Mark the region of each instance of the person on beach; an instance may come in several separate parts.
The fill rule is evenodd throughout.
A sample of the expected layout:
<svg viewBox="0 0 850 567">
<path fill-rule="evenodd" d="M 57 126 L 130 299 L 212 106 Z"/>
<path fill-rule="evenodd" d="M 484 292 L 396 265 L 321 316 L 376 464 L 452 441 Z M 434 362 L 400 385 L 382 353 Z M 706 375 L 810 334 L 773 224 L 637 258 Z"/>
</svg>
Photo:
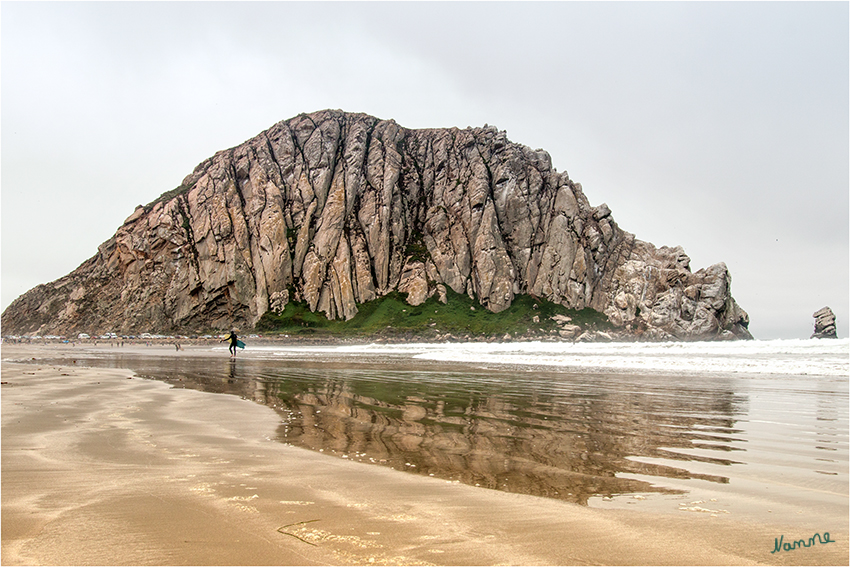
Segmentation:
<svg viewBox="0 0 850 567">
<path fill-rule="evenodd" d="M 223 342 L 229 340 L 230 344 L 229 350 L 232 358 L 236 357 L 237 342 L 238 340 L 237 335 L 233 329 L 230 334 L 227 338 L 221 340 L 220 342 Z"/>
</svg>

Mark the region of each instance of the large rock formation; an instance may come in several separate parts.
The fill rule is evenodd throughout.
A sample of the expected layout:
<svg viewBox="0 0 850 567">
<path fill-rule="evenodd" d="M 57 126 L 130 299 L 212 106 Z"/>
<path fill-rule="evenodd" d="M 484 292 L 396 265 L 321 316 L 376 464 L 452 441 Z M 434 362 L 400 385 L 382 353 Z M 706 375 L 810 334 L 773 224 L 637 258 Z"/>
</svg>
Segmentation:
<svg viewBox="0 0 850 567">
<path fill-rule="evenodd" d="M 496 127 L 407 130 L 391 120 L 327 110 L 283 121 L 237 147 L 219 152 L 199 165 L 178 187 L 145 207 L 139 206 L 95 255 L 69 275 L 25 293 L 2 314 L 3 333 L 141 332 L 153 330 L 179 332 L 252 327 L 267 310 L 279 311 L 292 299 L 302 300 L 331 318 L 352 318 L 360 305 L 394 290 L 404 292 L 413 305 L 449 288 L 473 297 L 493 313 L 506 309 L 517 294 L 532 294 L 575 309 L 589 307 L 606 314 L 614 325 L 651 338 L 748 338 L 748 316 L 730 296 L 730 274 L 723 263 L 693 273 L 682 248 L 656 247 L 619 228 L 605 203 L 592 208 L 578 183 L 553 168 L 549 154 L 511 142 Z"/>
</svg>

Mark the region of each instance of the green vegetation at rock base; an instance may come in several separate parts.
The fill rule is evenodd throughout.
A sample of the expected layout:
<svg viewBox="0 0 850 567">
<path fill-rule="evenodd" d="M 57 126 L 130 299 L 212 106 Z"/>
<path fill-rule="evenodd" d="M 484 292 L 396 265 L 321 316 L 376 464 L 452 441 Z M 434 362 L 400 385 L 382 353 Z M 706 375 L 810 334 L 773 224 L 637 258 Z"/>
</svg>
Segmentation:
<svg viewBox="0 0 850 567">
<path fill-rule="evenodd" d="M 349 321 L 327 319 L 323 313 L 310 311 L 306 303 L 290 301 L 281 313 L 266 312 L 257 324 L 254 330 L 265 333 L 275 333 L 309 337 L 362 337 L 366 336 L 434 338 L 450 335 L 459 338 L 502 338 L 506 333 L 514 337 L 540 337 L 556 334 L 561 325 L 550 317 L 561 315 L 571 318 L 570 324 L 578 325 L 584 330 L 609 331 L 612 327 L 605 315 L 591 309 L 573 310 L 545 300 L 526 295 L 517 296 L 507 310 L 494 314 L 466 295 L 456 293 L 449 289 L 447 293 L 447 304 L 442 304 L 435 295 L 421 305 L 413 306 L 406 303 L 403 294 L 394 292 L 372 301 L 358 305 L 358 313 Z"/>
</svg>

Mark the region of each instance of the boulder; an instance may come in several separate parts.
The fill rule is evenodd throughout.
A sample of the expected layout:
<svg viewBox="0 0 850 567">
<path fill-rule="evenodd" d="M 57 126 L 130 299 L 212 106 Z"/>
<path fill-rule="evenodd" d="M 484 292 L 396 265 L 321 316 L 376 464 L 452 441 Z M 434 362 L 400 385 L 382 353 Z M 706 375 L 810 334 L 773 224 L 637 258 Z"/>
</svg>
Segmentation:
<svg viewBox="0 0 850 567">
<path fill-rule="evenodd" d="M 814 313 L 815 324 L 814 332 L 810 338 L 837 338 L 835 315 L 829 307 L 824 307 Z"/>
</svg>

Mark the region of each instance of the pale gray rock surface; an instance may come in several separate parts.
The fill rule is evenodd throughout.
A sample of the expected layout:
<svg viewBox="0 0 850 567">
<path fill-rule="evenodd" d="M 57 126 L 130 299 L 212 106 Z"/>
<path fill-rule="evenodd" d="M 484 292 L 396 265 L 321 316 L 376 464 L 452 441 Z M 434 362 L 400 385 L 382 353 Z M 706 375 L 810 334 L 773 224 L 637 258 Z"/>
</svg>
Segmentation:
<svg viewBox="0 0 850 567">
<path fill-rule="evenodd" d="M 405 292 L 411 305 L 435 295 L 445 302 L 447 289 L 470 295 L 494 313 L 508 308 L 517 294 L 531 294 L 576 309 L 591 308 L 604 313 L 622 332 L 650 339 L 685 339 L 750 338 L 747 315 L 731 297 L 731 276 L 723 262 L 692 273 L 684 250 L 643 243 L 617 225 L 607 204 L 591 207 L 580 186 L 552 167 L 549 154 L 511 142 L 495 127 L 408 130 L 392 121 L 330 109 L 285 120 L 241 145 L 218 153 L 198 165 L 177 189 L 133 213 L 93 257 L 69 275 L 28 291 L 2 314 L 3 333 L 143 332 L 152 330 L 189 333 L 213 329 L 250 328 L 269 310 L 280 311 L 290 300 L 304 301 L 333 319 L 351 319 L 361 304 L 393 291 Z M 562 334 L 574 337 L 579 331 L 568 326 Z"/>
<path fill-rule="evenodd" d="M 824 307 L 814 313 L 815 324 L 814 332 L 810 338 L 837 338 L 836 321 L 833 311 L 828 307 Z"/>
</svg>

